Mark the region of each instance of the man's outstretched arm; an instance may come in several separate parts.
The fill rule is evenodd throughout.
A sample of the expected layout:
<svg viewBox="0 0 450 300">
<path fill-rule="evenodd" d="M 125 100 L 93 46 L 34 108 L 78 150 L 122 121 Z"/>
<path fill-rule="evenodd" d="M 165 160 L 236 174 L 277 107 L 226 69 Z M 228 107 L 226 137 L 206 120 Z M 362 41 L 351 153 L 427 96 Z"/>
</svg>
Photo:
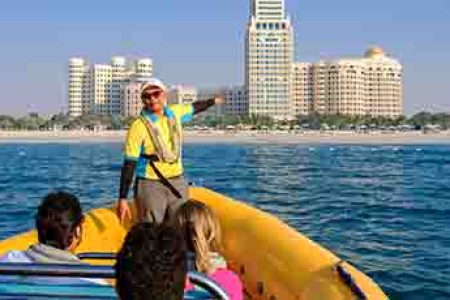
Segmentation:
<svg viewBox="0 0 450 300">
<path fill-rule="evenodd" d="M 193 106 L 193 113 L 194 115 L 202 112 L 205 111 L 211 107 L 215 105 L 220 105 L 224 103 L 224 101 L 222 97 L 216 97 L 207 100 L 201 101 L 197 101 L 192 104 Z"/>
</svg>

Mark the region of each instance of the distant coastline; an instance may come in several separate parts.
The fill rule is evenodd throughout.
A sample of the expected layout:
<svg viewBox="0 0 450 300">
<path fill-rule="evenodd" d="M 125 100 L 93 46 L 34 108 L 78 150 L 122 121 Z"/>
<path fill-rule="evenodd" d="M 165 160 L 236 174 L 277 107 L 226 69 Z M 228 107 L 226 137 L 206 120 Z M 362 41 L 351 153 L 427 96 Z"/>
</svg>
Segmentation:
<svg viewBox="0 0 450 300">
<path fill-rule="evenodd" d="M 265 132 L 245 131 L 231 132 L 225 131 L 216 130 L 207 132 L 201 131 L 185 131 L 184 140 L 187 144 L 219 144 L 223 143 L 258 144 L 368 144 L 380 145 L 435 144 L 450 144 L 450 131 L 444 131 L 429 133 L 423 133 L 419 131 L 405 132 L 381 132 L 377 131 L 364 133 L 360 133 L 352 131 L 307 131 L 301 132 L 269 131 Z M 121 143 L 125 140 L 126 131 L 100 131 L 96 132 L 92 131 L 0 131 L 0 144 L 9 143 L 106 143 Z"/>
</svg>

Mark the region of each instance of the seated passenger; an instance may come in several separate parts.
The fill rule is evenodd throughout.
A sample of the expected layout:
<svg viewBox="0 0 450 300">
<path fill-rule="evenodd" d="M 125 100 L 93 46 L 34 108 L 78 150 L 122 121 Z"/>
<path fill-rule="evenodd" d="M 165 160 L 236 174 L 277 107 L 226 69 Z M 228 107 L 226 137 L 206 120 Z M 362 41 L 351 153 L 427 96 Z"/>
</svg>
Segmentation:
<svg viewBox="0 0 450 300">
<path fill-rule="evenodd" d="M 188 201 L 181 206 L 175 213 L 175 222 L 184 234 L 185 241 L 191 258 L 188 262 L 188 270 L 191 271 L 195 270 L 206 274 L 211 279 L 220 285 L 228 294 L 231 300 L 239 300 L 243 299 L 243 286 L 238 276 L 233 272 L 227 269 L 226 260 L 216 252 L 220 249 L 221 237 L 220 227 L 217 219 L 212 210 L 203 203 L 196 201 Z M 187 288 L 192 289 L 192 285 Z"/>
<path fill-rule="evenodd" d="M 187 276 L 187 269 L 186 248 L 182 235 L 175 226 L 166 223 L 161 224 L 153 223 L 138 223 L 132 228 L 126 237 L 122 248 L 118 254 L 115 269 L 117 282 L 115 287 L 120 299 L 135 300 L 153 299 L 156 300 L 183 300 L 184 288 Z"/>
<path fill-rule="evenodd" d="M 49 194 L 44 198 L 39 206 L 35 221 L 38 237 L 38 243 L 31 246 L 25 251 L 10 251 L 0 258 L 0 262 L 23 263 L 41 263 L 64 264 L 81 264 L 82 262 L 73 252 L 81 242 L 82 234 L 82 226 L 84 219 L 80 203 L 77 197 L 65 192 L 57 192 Z M 66 278 L 44 278 L 47 280 L 61 282 L 72 283 L 81 280 Z M 104 280 L 86 279 L 80 279 L 101 284 L 106 284 Z"/>
</svg>

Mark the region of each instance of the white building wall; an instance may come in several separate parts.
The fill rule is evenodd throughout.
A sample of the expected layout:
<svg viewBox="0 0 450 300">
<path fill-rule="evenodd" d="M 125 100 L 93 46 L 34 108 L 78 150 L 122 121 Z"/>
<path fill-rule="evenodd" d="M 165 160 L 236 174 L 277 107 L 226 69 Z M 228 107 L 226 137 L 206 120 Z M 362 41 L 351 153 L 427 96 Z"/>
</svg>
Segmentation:
<svg viewBox="0 0 450 300">
<path fill-rule="evenodd" d="M 93 109 L 92 113 L 96 115 L 110 115 L 111 99 L 110 100 L 112 81 L 112 67 L 109 65 L 103 65 L 97 64 L 92 67 L 91 72 L 92 88 L 93 104 Z"/>
<path fill-rule="evenodd" d="M 137 77 L 144 78 L 151 78 L 153 73 L 153 62 L 151 59 L 147 58 L 141 58 L 143 59 L 139 59 L 135 60 L 134 65 L 134 69 L 133 71 Z"/>
<path fill-rule="evenodd" d="M 83 103 L 84 97 L 83 93 L 84 85 L 84 79 L 88 70 L 87 69 L 87 64 L 84 59 L 80 58 L 71 58 L 69 61 L 69 71 L 68 94 L 68 108 L 69 116 L 74 117 L 79 116 L 83 114 Z"/>
<path fill-rule="evenodd" d="M 284 0 L 250 0 L 250 15 L 253 16 L 259 20 L 281 20 L 285 19 L 285 4 Z"/>
<path fill-rule="evenodd" d="M 125 57 L 116 56 L 111 59 L 111 64 L 98 64 L 90 65 L 84 60 L 80 58 L 72 58 L 69 62 L 69 114 L 76 117 L 85 114 L 110 115 L 120 114 L 125 115 L 124 107 L 127 106 L 125 97 L 124 88 L 126 84 L 148 79 L 152 77 L 153 67 L 153 63 L 151 59 L 145 58 L 135 60 L 128 62 Z"/>
<path fill-rule="evenodd" d="M 111 74 L 111 81 L 108 92 L 109 92 L 107 96 L 108 100 L 108 110 L 107 115 L 116 115 L 121 114 L 122 98 L 123 93 L 122 89 L 124 81 L 129 75 L 127 72 L 126 59 L 123 57 L 117 56 L 112 58 L 111 65 L 112 69 Z"/>
<path fill-rule="evenodd" d="M 292 119 L 294 115 L 292 111 L 292 74 L 291 70 L 294 57 L 294 48 L 293 29 L 289 18 L 285 17 L 283 0 L 273 1 L 253 0 L 251 10 L 252 15 L 248 24 L 246 42 L 246 84 L 248 96 L 248 105 L 249 114 L 267 115 L 279 120 Z"/>
</svg>

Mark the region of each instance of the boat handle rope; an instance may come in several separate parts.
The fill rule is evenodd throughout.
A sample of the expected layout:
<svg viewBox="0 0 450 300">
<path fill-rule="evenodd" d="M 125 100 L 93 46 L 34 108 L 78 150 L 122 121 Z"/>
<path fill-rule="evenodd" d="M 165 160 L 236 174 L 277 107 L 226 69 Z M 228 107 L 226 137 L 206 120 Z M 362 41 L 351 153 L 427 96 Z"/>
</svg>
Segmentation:
<svg viewBox="0 0 450 300">
<path fill-rule="evenodd" d="M 369 299 L 367 297 L 362 290 L 357 284 L 353 277 L 352 276 L 348 271 L 346 271 L 343 265 L 346 261 L 339 261 L 336 265 L 335 269 L 336 269 L 337 273 L 342 281 L 346 284 L 356 297 L 360 300 L 365 300 Z"/>
</svg>

